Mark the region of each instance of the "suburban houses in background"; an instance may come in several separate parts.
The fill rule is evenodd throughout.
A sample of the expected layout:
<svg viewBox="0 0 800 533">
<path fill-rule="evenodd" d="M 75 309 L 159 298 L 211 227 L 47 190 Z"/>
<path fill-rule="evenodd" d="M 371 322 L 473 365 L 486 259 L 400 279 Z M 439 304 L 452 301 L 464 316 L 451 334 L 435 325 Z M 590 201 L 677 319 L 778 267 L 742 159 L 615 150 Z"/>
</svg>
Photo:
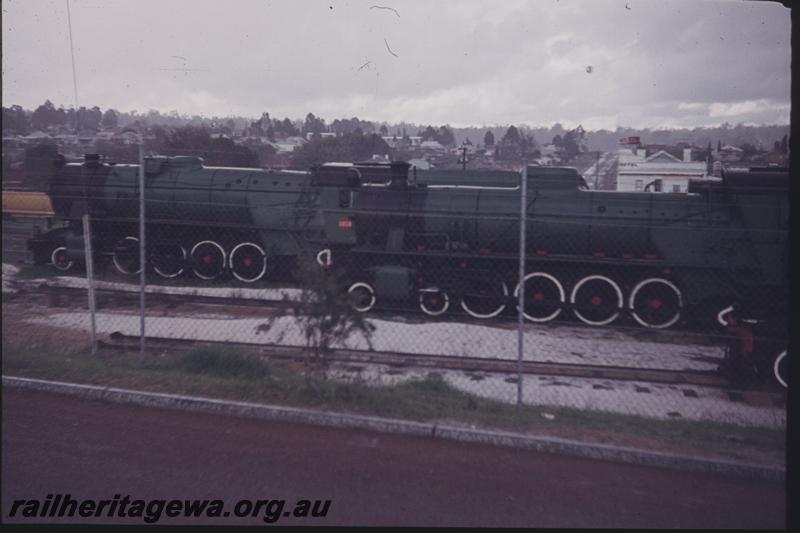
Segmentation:
<svg viewBox="0 0 800 533">
<path fill-rule="evenodd" d="M 82 158 L 85 153 L 97 153 L 114 162 L 137 163 L 140 134 L 147 155 L 200 155 L 208 166 L 238 166 L 301 170 L 326 161 L 376 161 L 405 160 L 420 171 L 435 169 L 519 170 L 525 163 L 549 166 L 573 166 L 580 171 L 592 189 L 672 193 L 687 193 L 689 180 L 719 177 L 724 167 L 788 166 L 788 126 L 725 126 L 687 130 L 648 130 L 586 131 L 580 126 L 568 130 L 558 123 L 548 128 L 533 128 L 521 125 L 463 128 L 374 123 L 356 118 L 334 120 L 330 124 L 309 112 L 304 121 L 272 118 L 265 112 L 259 119 L 186 117 L 152 111 L 145 115 L 81 108 L 77 113 L 72 109 L 57 108 L 48 101 L 33 112 L 14 106 L 3 109 L 3 187 L 24 187 L 26 167 L 33 159 L 57 152 L 69 158 Z M 747 139 L 737 145 L 724 139 Z"/>
</svg>

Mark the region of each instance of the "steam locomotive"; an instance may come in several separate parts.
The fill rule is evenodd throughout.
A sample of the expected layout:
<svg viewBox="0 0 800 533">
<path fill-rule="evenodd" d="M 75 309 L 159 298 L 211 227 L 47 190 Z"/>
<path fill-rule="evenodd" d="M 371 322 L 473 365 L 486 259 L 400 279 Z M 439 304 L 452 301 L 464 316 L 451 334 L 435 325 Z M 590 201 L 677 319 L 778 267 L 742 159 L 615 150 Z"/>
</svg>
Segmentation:
<svg viewBox="0 0 800 533">
<path fill-rule="evenodd" d="M 163 279 L 191 275 L 206 281 L 230 275 L 244 284 L 270 278 L 280 265 L 292 265 L 302 257 L 314 257 L 324 267 L 334 266 L 344 272 L 357 310 L 366 311 L 381 303 L 410 303 L 429 316 L 440 316 L 456 305 L 473 318 L 490 318 L 515 309 L 518 291 L 525 290 L 524 316 L 532 322 L 547 322 L 570 314 L 588 325 L 601 326 L 623 319 L 651 328 L 662 328 L 710 317 L 734 303 L 742 319 L 786 321 L 788 305 L 788 169 L 766 168 L 724 172 L 723 178 L 691 182 L 689 193 L 591 191 L 574 168 L 528 166 L 525 172 L 418 172 L 407 163 L 325 163 L 305 172 L 204 166 L 200 157 L 145 157 L 147 267 Z M 125 275 L 139 272 L 139 166 L 104 162 L 96 155 L 87 155 L 81 163 L 58 158 L 48 190 L 55 213 L 70 224 L 39 235 L 28 243 L 36 261 L 65 269 L 84 259 L 81 215 L 90 214 L 95 253 Z M 519 264 L 520 176 L 527 178 L 526 229 L 526 274 L 522 283 L 517 283 Z"/>
</svg>

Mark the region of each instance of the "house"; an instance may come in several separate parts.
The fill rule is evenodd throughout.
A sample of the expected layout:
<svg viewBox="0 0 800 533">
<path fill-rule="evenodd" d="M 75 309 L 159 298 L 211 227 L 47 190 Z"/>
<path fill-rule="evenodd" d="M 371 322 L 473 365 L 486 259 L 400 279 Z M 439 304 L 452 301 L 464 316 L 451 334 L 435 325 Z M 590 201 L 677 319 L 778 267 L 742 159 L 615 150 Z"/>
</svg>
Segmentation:
<svg viewBox="0 0 800 533">
<path fill-rule="evenodd" d="M 382 138 L 390 148 L 395 149 L 399 146 L 398 145 L 402 139 L 402 137 L 399 137 L 395 135 L 391 135 L 393 136 L 383 136 Z"/>
<path fill-rule="evenodd" d="M 722 145 L 719 151 L 715 152 L 715 159 L 725 162 L 737 162 L 741 160 L 744 153 L 742 149 L 735 146 L 724 144 L 726 145 Z"/>
<path fill-rule="evenodd" d="M 462 143 L 460 146 L 452 148 L 450 152 L 459 156 L 463 156 L 465 148 L 468 155 L 474 155 L 477 153 L 477 149 L 475 145 L 471 144 L 466 144 Z"/>
<path fill-rule="evenodd" d="M 308 132 L 306 135 L 306 140 L 310 141 L 316 135 L 323 139 L 325 138 L 336 137 L 336 133 L 330 132 L 321 132 L 316 134 L 312 132 Z"/>
<path fill-rule="evenodd" d="M 620 148 L 618 155 L 617 186 L 617 191 L 639 191 L 681 193 L 688 192 L 689 179 L 702 178 L 706 176 L 706 162 L 695 162 L 691 160 L 691 148 L 683 148 L 683 159 L 678 158 L 664 150 L 660 150 L 647 157 L 641 148 Z"/>
<path fill-rule="evenodd" d="M 413 158 L 408 161 L 411 167 L 415 167 L 419 170 L 429 170 L 432 166 L 427 160 L 420 158 Z"/>
<path fill-rule="evenodd" d="M 425 150 L 437 152 L 443 152 L 447 149 L 437 141 L 423 141 L 419 146 L 420 149 Z"/>
</svg>

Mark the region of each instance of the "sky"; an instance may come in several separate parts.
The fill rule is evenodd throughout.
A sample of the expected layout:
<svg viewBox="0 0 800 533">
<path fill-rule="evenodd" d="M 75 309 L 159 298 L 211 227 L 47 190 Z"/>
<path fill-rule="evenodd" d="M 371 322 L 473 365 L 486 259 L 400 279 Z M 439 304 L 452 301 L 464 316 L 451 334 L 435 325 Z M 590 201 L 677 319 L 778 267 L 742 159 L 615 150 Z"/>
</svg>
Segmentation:
<svg viewBox="0 0 800 533">
<path fill-rule="evenodd" d="M 2 0 L 2 106 L 17 104 L 32 110 L 47 99 L 68 108 L 77 104 L 144 113 L 150 109 L 187 115 L 259 117 L 265 110 L 273 117 L 303 118 L 309 111 L 328 120 L 352 117 L 390 123 L 449 124 L 456 127 L 512 124 L 582 126 L 587 129 L 698 127 L 724 124 L 789 124 L 790 107 L 790 10 L 777 3 L 733 0 L 365 0 L 227 0 Z M 71 20 L 75 73 L 73 78 L 69 23 Z"/>
</svg>

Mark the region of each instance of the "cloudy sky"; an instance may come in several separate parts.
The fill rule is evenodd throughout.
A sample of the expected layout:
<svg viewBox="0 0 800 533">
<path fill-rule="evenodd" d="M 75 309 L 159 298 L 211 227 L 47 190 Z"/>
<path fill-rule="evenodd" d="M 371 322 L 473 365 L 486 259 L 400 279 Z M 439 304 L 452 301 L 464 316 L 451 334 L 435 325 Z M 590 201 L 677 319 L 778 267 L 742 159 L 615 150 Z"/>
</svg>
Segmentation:
<svg viewBox="0 0 800 533">
<path fill-rule="evenodd" d="M 305 0 L 3 0 L 2 105 L 18 104 L 31 110 L 48 99 L 67 108 L 75 104 L 67 11 L 69 1 L 79 105 L 97 105 L 104 109 L 177 111 L 182 114 L 259 116 L 263 110 L 280 117 L 302 118 L 310 111 L 329 120 L 351 116 L 377 121 L 467 125 L 580 123 L 586 128 L 702 126 L 722 123 L 788 124 L 790 111 L 790 11 L 777 3 L 728 0 L 403 0 Z"/>
</svg>

